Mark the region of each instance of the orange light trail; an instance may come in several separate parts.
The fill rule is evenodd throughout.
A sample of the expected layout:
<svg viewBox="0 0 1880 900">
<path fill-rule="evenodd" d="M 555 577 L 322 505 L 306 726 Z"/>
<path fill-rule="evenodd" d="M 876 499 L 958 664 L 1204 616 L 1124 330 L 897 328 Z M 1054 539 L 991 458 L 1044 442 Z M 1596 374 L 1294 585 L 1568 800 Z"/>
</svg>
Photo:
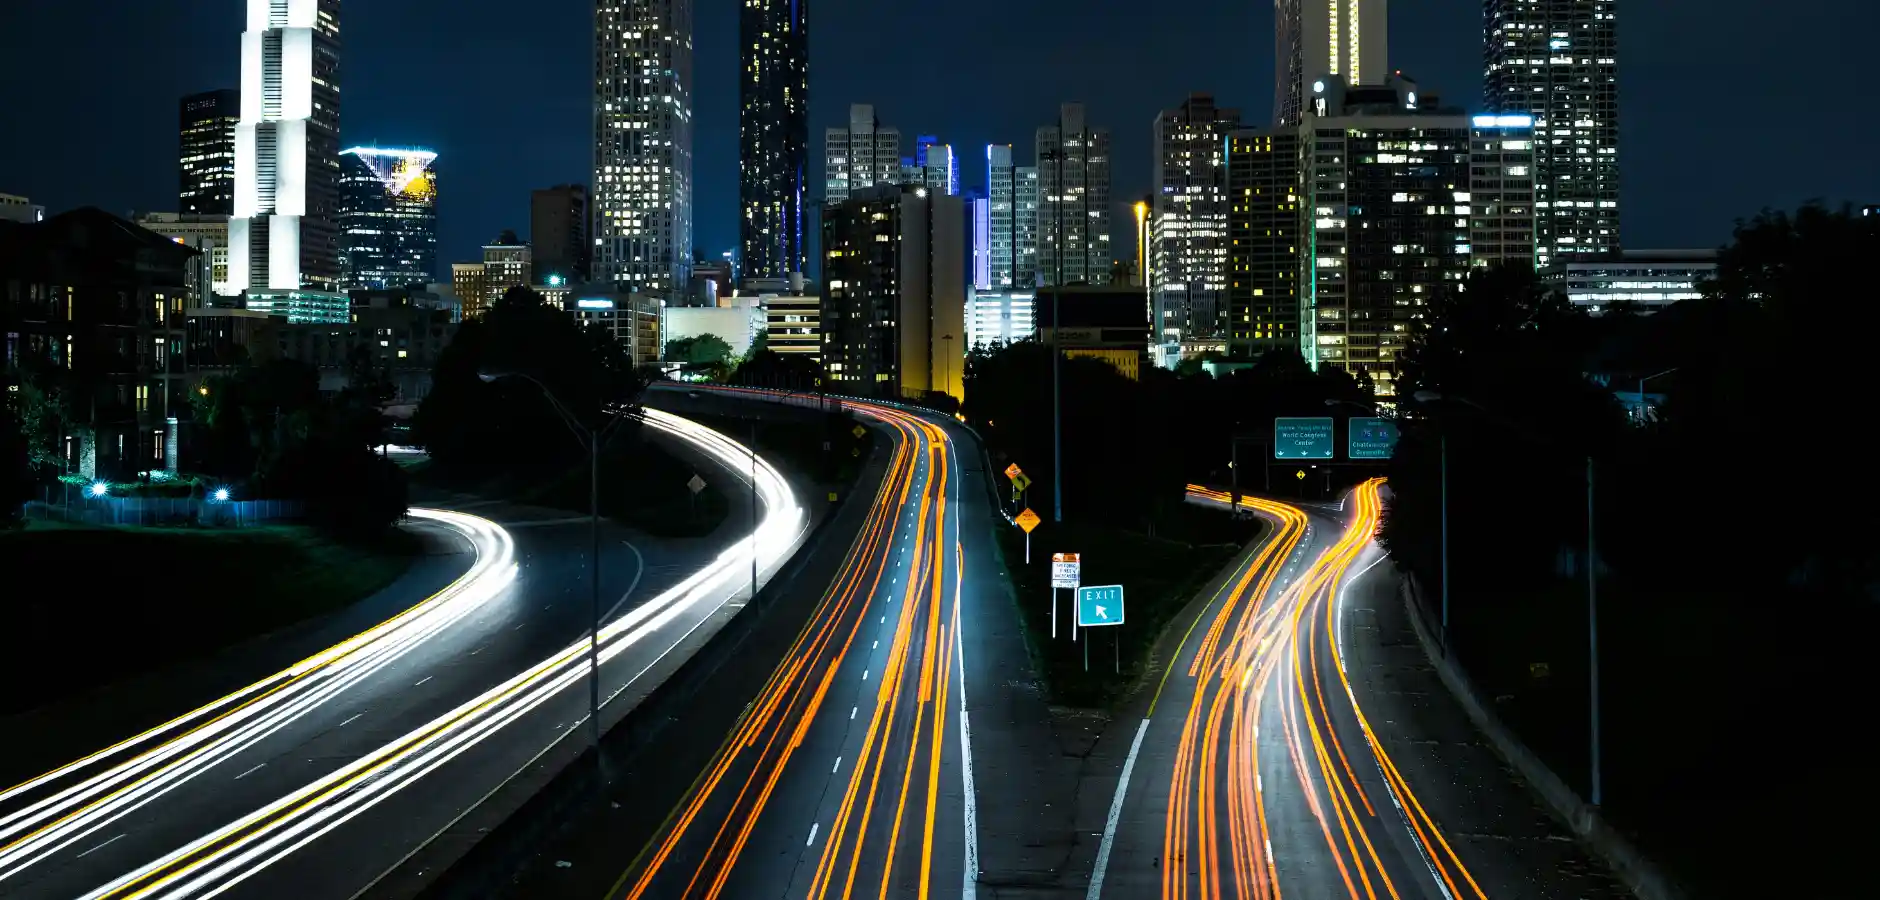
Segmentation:
<svg viewBox="0 0 1880 900">
<path fill-rule="evenodd" d="M 958 485 L 946 430 L 892 406 L 844 399 L 842 407 L 883 427 L 894 439 L 892 455 L 867 517 L 829 588 L 758 696 L 677 807 L 609 893 L 608 898 L 675 897 L 713 899 L 736 894 L 730 882 L 771 798 L 792 769 L 792 763 L 856 646 L 861 627 L 898 602 L 880 646 L 887 650 L 885 668 L 866 673 L 873 701 L 862 740 L 829 820 L 820 823 L 822 848 L 802 851 L 814 859 L 808 897 L 908 896 L 918 872 L 920 897 L 926 897 L 935 864 L 934 845 L 945 734 L 959 635 L 958 593 L 946 581 L 963 573 L 950 494 Z M 905 586 L 885 589 L 902 549 L 907 561 Z M 879 862 L 864 866 L 865 851 L 881 846 Z M 864 637 L 857 659 L 865 663 L 872 646 Z M 896 538 L 911 511 L 911 534 Z M 899 784 L 881 791 L 884 774 Z M 711 389 L 715 392 L 764 394 L 736 389 Z"/>
<path fill-rule="evenodd" d="M 1338 539 L 1287 585 L 1275 588 L 1280 573 L 1307 533 L 1307 515 L 1287 504 L 1246 496 L 1241 504 L 1274 525 L 1271 534 L 1229 581 L 1185 673 L 1196 682 L 1176 748 L 1164 821 L 1162 897 L 1173 900 L 1233 897 L 1282 900 L 1282 882 L 1298 885 L 1299 876 L 1274 855 L 1320 855 L 1316 847 L 1273 846 L 1271 777 L 1287 778 L 1299 788 L 1294 799 L 1316 824 L 1329 870 L 1348 898 L 1368 900 L 1402 897 L 1407 876 L 1435 879 L 1455 898 L 1487 898 L 1374 734 L 1346 674 L 1335 612 L 1351 568 L 1372 543 L 1381 510 L 1381 479 L 1371 479 L 1353 491 L 1353 518 Z M 1423 859 L 1404 861 L 1388 849 L 1393 828 L 1409 834 Z M 1190 485 L 1191 497 L 1231 503 L 1228 494 Z M 1262 752 L 1260 729 L 1268 711 L 1276 714 Z M 1372 776 L 1353 749 L 1368 752 L 1378 776 Z M 1364 736 L 1360 749 L 1340 737 L 1355 732 Z M 1388 791 L 1391 802 L 1380 807 L 1374 793 Z M 1328 693 L 1327 663 L 1338 678 Z"/>
</svg>

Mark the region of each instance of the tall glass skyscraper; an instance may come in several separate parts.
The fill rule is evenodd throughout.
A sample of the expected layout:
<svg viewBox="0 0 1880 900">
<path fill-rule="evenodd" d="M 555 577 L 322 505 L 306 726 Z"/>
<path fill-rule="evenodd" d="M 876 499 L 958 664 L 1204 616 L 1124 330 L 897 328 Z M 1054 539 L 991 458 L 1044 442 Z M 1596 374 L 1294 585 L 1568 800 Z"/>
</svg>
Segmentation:
<svg viewBox="0 0 1880 900">
<path fill-rule="evenodd" d="M 897 128 L 881 125 L 871 104 L 851 104 L 847 128 L 827 128 L 825 135 L 825 203 L 834 204 L 846 199 L 856 192 L 882 184 L 896 184 L 902 181 L 900 169 L 900 133 Z"/>
<path fill-rule="evenodd" d="M 1090 129 L 1085 119 L 1085 109 L 1081 103 L 1063 103 L 1056 123 L 1036 129 L 1036 146 L 1041 196 L 1037 221 L 1040 234 L 1038 268 L 1043 284 L 1109 284 L 1111 271 L 1110 196 L 1109 129 Z"/>
<path fill-rule="evenodd" d="M 437 220 L 436 153 L 424 150 L 396 150 L 360 147 L 341 152 L 342 165 L 342 278 L 345 289 L 385 289 L 427 284 L 436 280 Z"/>
<path fill-rule="evenodd" d="M 1177 107 L 1159 114 L 1154 127 L 1154 165 L 1149 284 L 1154 303 L 1154 339 L 1163 349 L 1163 361 L 1173 364 L 1184 340 L 1211 340 L 1225 337 L 1224 326 L 1229 240 L 1227 232 L 1226 136 L 1240 124 L 1239 111 L 1217 107 L 1211 95 L 1194 94 Z"/>
<path fill-rule="evenodd" d="M 803 0 L 745 0 L 740 13 L 740 50 L 742 61 L 740 83 L 740 253 L 745 277 L 784 278 L 804 270 L 804 207 L 808 159 L 808 49 Z"/>
<path fill-rule="evenodd" d="M 1537 263 L 1543 266 L 1560 258 L 1606 255 L 1619 247 L 1618 117 L 1615 0 L 1485 0 L 1484 32 L 1485 104 L 1489 112 L 1530 115 L 1534 118 Z"/>
<path fill-rule="evenodd" d="M 231 88 L 186 96 L 179 102 L 179 201 L 177 212 L 186 215 L 209 215 L 227 217 L 233 214 L 235 175 L 235 134 L 240 115 L 240 92 Z"/>
<path fill-rule="evenodd" d="M 340 0 L 247 0 L 246 29 L 241 38 L 241 115 L 236 127 L 234 211 L 230 224 L 230 288 L 254 292 L 309 290 L 332 291 L 339 281 L 338 205 L 339 201 Z"/>
<path fill-rule="evenodd" d="M 1328 3 L 1311 0 L 1275 0 L 1276 62 L 1274 121 L 1280 125 L 1298 125 L 1313 97 L 1311 85 L 1323 75 L 1337 75 L 1350 85 L 1381 84 L 1387 76 L 1388 0 L 1346 0 Z"/>
<path fill-rule="evenodd" d="M 693 108 L 692 100 L 693 0 L 596 0 L 595 26 L 594 171 L 592 190 L 596 280 L 627 290 L 646 290 L 669 294 L 687 289 L 692 257 L 692 206 Z"/>
</svg>

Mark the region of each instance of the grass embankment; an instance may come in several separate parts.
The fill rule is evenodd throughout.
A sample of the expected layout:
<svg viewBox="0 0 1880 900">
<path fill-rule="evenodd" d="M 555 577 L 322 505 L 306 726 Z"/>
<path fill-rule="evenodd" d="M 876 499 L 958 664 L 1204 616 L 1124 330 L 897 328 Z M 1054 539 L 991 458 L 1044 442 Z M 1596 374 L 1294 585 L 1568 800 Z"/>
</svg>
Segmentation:
<svg viewBox="0 0 1880 900">
<path fill-rule="evenodd" d="M 1223 512 L 1183 504 L 1172 511 L 1155 538 L 1095 522 L 1041 523 L 1031 534 L 1031 565 L 1025 565 L 1025 534 L 997 518 L 991 523 L 1010 575 L 1032 656 L 1052 703 L 1083 707 L 1108 707 L 1122 698 L 1141 670 L 1159 634 L 1207 581 L 1265 526 L 1259 521 L 1234 521 Z M 1058 591 L 1058 639 L 1052 640 L 1051 553 L 1080 552 L 1084 585 L 1122 584 L 1125 588 L 1126 622 L 1120 626 L 1083 630 L 1074 644 L 1069 638 L 1074 606 L 1071 591 Z"/>
<path fill-rule="evenodd" d="M 372 543 L 340 544 L 306 528 L 282 526 L 227 530 L 76 526 L 34 522 L 26 529 L 0 534 L 0 572 L 7 573 L 10 587 L 0 609 L 0 714 L 14 713 L 222 648 L 350 604 L 385 587 L 406 571 L 420 545 L 400 530 Z"/>
<path fill-rule="evenodd" d="M 1864 599 L 1810 597 L 1786 590 L 1739 597 L 1603 578 L 1598 585 L 1605 815 L 1683 882 L 1692 896 L 1836 896 L 1865 854 L 1860 828 L 1836 824 L 1875 799 L 1860 710 L 1870 705 L 1872 635 L 1880 631 L 1880 609 Z M 1459 657 L 1504 721 L 1584 798 L 1589 792 L 1587 585 L 1580 581 L 1453 608 Z M 1716 848 L 1741 845 L 1752 834 L 1758 859 L 1814 861 L 1807 865 L 1735 865 L 1718 857 Z"/>
</svg>

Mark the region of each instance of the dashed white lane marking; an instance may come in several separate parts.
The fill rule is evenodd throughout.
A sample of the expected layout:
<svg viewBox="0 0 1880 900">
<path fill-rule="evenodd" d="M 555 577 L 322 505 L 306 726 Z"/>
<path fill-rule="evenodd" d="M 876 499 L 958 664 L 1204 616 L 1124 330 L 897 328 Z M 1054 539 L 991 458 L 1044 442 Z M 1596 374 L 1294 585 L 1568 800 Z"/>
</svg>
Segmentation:
<svg viewBox="0 0 1880 900">
<path fill-rule="evenodd" d="M 842 759 L 841 757 L 837 757 L 831 771 L 831 774 L 835 774 L 839 770 Z"/>
<path fill-rule="evenodd" d="M 851 712 L 849 719 L 854 720 L 858 711 L 858 707 L 852 707 Z"/>
<path fill-rule="evenodd" d="M 236 777 L 235 780 L 239 780 L 265 766 L 267 763 L 262 763 L 248 769 Z"/>
<path fill-rule="evenodd" d="M 435 676 L 428 676 L 417 683 L 413 687 L 420 686 L 430 680 Z"/>
<path fill-rule="evenodd" d="M 125 834 L 121 834 L 77 855 L 75 858 L 82 858 L 126 836 Z"/>
<path fill-rule="evenodd" d="M 358 713 L 341 722 L 338 727 L 342 727 L 361 717 L 364 713 Z"/>
<path fill-rule="evenodd" d="M 864 681 L 868 680 L 869 675 L 869 671 L 866 669 L 862 678 Z"/>
<path fill-rule="evenodd" d="M 879 642 L 880 641 L 876 640 L 871 647 L 871 650 L 878 649 Z"/>
<path fill-rule="evenodd" d="M 806 841 L 806 847 L 812 847 L 814 843 L 819 827 L 819 823 L 813 823 L 812 828 Z"/>
</svg>

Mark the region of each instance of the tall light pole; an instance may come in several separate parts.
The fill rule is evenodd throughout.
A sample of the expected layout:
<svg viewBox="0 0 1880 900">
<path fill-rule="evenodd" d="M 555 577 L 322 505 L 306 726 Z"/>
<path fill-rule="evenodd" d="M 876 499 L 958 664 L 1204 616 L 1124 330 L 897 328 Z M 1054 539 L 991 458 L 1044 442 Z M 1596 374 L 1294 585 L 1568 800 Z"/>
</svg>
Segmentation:
<svg viewBox="0 0 1880 900">
<path fill-rule="evenodd" d="M 1052 160 L 1053 191 L 1052 196 L 1054 225 L 1052 231 L 1054 270 L 1052 286 L 1052 341 L 1053 465 L 1053 523 L 1062 523 L 1062 464 L 1060 314 L 1062 302 L 1063 268 L 1065 244 L 1062 221 L 1063 200 L 1062 191 L 1063 152 L 1059 149 L 1039 150 L 1040 160 Z"/>
<path fill-rule="evenodd" d="M 598 455 L 616 426 L 625 419 L 625 415 L 616 415 L 597 431 L 587 427 L 539 380 L 526 374 L 515 372 L 478 373 L 483 382 L 494 382 L 509 378 L 520 378 L 536 386 L 590 455 L 590 533 L 591 545 L 590 568 L 591 598 L 589 644 L 588 648 L 591 738 L 598 763 L 601 732 L 599 709 L 598 635 L 601 612 L 599 516 L 598 507 Z"/>
<path fill-rule="evenodd" d="M 1589 645 L 1589 732 L 1590 802 L 1595 806 L 1601 805 L 1603 798 L 1600 671 L 1598 620 L 1595 470 L 1595 458 L 1589 453 L 1585 458 L 1585 480 L 1587 511 L 1586 549 L 1587 563 L 1587 614 Z M 1413 396 L 1418 403 L 1435 403 L 1447 400 L 1472 407 L 1536 444 L 1550 443 L 1474 401 L 1433 391 L 1417 391 Z M 1446 452 L 1446 439 L 1443 444 L 1443 474 L 1442 529 L 1444 546 L 1443 561 L 1445 654 L 1447 642 L 1447 602 L 1448 598 Z"/>
</svg>

